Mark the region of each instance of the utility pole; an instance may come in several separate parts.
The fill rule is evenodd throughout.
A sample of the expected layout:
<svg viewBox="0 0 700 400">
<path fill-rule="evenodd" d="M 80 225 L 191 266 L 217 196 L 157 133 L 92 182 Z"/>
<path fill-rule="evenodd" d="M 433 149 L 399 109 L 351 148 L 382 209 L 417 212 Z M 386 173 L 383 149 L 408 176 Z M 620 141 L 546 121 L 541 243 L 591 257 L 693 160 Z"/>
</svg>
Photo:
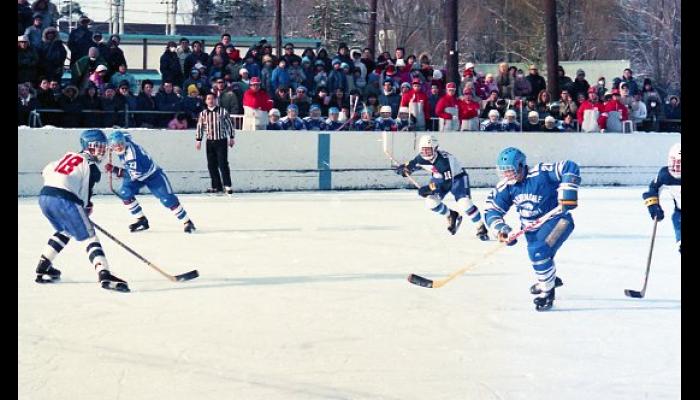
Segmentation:
<svg viewBox="0 0 700 400">
<path fill-rule="evenodd" d="M 125 9 L 125 0 L 119 0 L 120 2 L 119 24 L 119 28 L 118 32 L 120 35 L 124 34 L 124 29 Z"/>
<path fill-rule="evenodd" d="M 376 34 L 377 12 L 377 0 L 370 0 L 370 22 L 368 36 L 368 46 L 372 53 L 373 57 L 375 56 L 376 52 Z"/>
<path fill-rule="evenodd" d="M 446 60 L 447 66 L 447 82 L 455 82 L 458 86 L 460 82 L 459 78 L 458 65 L 459 53 L 457 48 L 458 32 L 458 23 L 457 19 L 458 11 L 458 0 L 446 0 L 445 15 L 444 19 L 447 30 Z"/>
<path fill-rule="evenodd" d="M 275 44 L 276 53 L 277 57 L 282 57 L 282 22 L 281 18 L 282 10 L 282 0 L 275 0 L 275 21 L 274 25 L 275 37 Z"/>
<path fill-rule="evenodd" d="M 560 92 L 558 82 L 558 74 L 557 70 L 558 62 L 558 36 L 557 29 L 556 6 L 556 0 L 544 0 L 545 20 L 546 49 L 547 67 L 547 84 L 548 90 L 553 100 L 559 100 L 560 96 Z"/>
</svg>

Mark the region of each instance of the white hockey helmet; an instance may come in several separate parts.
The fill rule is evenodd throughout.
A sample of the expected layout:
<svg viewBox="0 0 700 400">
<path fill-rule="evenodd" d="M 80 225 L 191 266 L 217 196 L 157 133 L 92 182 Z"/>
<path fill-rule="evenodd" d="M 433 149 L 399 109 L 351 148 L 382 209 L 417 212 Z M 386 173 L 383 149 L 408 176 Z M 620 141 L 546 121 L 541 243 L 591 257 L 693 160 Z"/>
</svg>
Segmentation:
<svg viewBox="0 0 700 400">
<path fill-rule="evenodd" d="M 511 117 L 515 118 L 517 117 L 516 113 L 513 109 L 509 109 L 505 112 L 505 116 L 506 118 Z"/>
<path fill-rule="evenodd" d="M 494 118 L 496 119 L 492 121 L 494 121 L 498 119 L 500 115 L 498 111 L 494 109 L 493 109 L 488 112 L 488 116 L 489 120 L 493 120 L 491 119 Z"/>
<path fill-rule="evenodd" d="M 385 105 L 380 107 L 380 114 L 387 113 L 391 114 L 392 112 L 391 106 Z"/>
<path fill-rule="evenodd" d="M 675 178 L 680 179 L 681 177 L 681 143 L 675 143 L 670 149 L 668 155 L 668 170 L 671 175 Z"/>
<path fill-rule="evenodd" d="M 556 120 L 553 116 L 549 115 L 545 118 L 544 122 L 546 127 L 548 128 L 552 128 L 554 125 L 556 121 Z"/>
<path fill-rule="evenodd" d="M 275 116 L 280 117 L 281 114 L 279 109 L 273 108 L 269 111 L 268 115 L 271 116 Z"/>
<path fill-rule="evenodd" d="M 422 135 L 419 139 L 418 146 L 420 153 L 421 157 L 426 160 L 433 162 L 437 155 L 438 139 L 431 135 Z"/>
</svg>

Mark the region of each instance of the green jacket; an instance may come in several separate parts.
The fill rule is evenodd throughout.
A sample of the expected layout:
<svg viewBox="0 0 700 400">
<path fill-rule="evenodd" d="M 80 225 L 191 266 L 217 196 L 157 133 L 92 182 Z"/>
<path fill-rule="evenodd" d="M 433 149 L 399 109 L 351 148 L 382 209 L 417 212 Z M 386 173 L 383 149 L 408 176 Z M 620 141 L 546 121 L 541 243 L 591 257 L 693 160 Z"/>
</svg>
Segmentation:
<svg viewBox="0 0 700 400">
<path fill-rule="evenodd" d="M 90 65 L 90 61 L 89 56 L 84 56 L 76 61 L 71 68 L 71 75 L 72 83 L 80 88 L 80 85 L 83 80 L 85 75 L 90 76 L 88 75 L 95 70 L 89 70 Z M 106 61 L 101 55 L 95 61 L 93 67 L 96 68 L 100 65 L 104 65 L 105 67 L 109 67 Z"/>
</svg>

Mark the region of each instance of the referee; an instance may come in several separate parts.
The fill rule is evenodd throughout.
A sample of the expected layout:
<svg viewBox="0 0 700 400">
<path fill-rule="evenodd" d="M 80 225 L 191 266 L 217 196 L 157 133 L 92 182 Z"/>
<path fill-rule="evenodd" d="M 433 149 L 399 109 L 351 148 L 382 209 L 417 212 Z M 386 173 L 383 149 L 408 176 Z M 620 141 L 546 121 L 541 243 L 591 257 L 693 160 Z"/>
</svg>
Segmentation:
<svg viewBox="0 0 700 400">
<path fill-rule="evenodd" d="M 213 93 L 208 93 L 205 98 L 206 108 L 199 115 L 196 130 L 196 149 L 200 151 L 202 139 L 206 136 L 206 152 L 208 168 L 211 179 L 211 188 L 207 189 L 207 193 L 213 193 L 217 194 L 223 192 L 229 195 L 233 193 L 229 166 L 228 161 L 228 152 L 227 145 L 233 148 L 235 141 L 235 132 L 228 112 L 223 108 L 216 105 L 216 95 Z"/>
</svg>

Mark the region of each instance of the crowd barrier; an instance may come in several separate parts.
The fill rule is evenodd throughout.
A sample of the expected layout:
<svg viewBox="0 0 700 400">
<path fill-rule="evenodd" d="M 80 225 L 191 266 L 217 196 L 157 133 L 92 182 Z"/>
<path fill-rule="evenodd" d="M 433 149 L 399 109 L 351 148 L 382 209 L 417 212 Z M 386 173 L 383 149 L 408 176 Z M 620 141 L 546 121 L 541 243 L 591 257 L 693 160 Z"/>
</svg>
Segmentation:
<svg viewBox="0 0 700 400">
<path fill-rule="evenodd" d="M 237 131 L 235 147 L 229 153 L 234 190 L 238 192 L 263 191 L 385 189 L 411 187 L 405 179 L 395 174 L 383 151 L 382 132 L 250 131 Z M 668 150 L 672 144 L 680 141 L 680 133 L 596 134 L 576 133 L 531 133 L 435 132 L 441 148 L 455 155 L 468 171 L 472 187 L 492 187 L 498 179 L 495 167 L 496 155 L 505 147 L 514 146 L 524 151 L 530 164 L 568 159 L 576 161 L 581 167 L 583 185 L 647 185 L 660 167 L 665 165 Z M 167 173 L 177 193 L 200 193 L 210 186 L 205 151 L 195 149 L 194 130 L 166 130 L 130 129 L 135 141 L 141 144 Z M 18 128 L 18 195 L 37 195 L 42 185 L 41 169 L 50 161 L 58 159 L 67 151 L 79 149 L 80 129 L 34 128 Z M 405 161 L 417 155 L 416 145 L 421 132 L 387 132 L 387 147 L 396 160 Z M 109 193 L 106 176 L 96 187 L 96 193 Z M 416 180 L 427 183 L 428 174 L 418 170 Z"/>
</svg>

